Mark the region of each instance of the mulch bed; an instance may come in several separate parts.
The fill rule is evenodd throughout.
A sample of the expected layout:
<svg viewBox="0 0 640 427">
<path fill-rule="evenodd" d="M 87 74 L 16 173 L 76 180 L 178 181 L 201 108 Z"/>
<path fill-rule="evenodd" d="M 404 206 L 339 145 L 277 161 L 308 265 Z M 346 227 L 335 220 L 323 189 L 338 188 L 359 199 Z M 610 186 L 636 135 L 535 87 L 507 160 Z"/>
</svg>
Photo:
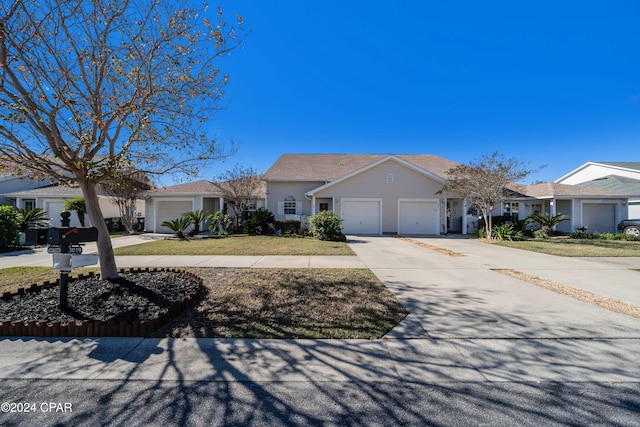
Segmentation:
<svg viewBox="0 0 640 427">
<path fill-rule="evenodd" d="M 131 336 L 148 334 L 184 309 L 200 290 L 202 281 L 192 274 L 176 271 L 131 271 L 121 273 L 121 278 L 114 280 L 102 280 L 93 276 L 69 280 L 68 300 L 69 310 L 63 312 L 59 306 L 59 286 L 44 286 L 0 298 L 0 335 L 22 335 L 55 336 L 53 329 L 64 335 L 97 336 L 106 335 Z M 103 329 L 92 327 L 96 322 Z"/>
</svg>

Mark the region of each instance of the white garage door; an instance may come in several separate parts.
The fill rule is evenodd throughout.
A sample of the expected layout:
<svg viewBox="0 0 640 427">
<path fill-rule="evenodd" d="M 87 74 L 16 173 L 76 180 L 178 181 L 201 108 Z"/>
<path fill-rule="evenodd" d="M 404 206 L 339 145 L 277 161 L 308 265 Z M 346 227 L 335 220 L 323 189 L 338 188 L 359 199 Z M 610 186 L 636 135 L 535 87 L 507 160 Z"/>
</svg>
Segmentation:
<svg viewBox="0 0 640 427">
<path fill-rule="evenodd" d="M 437 202 L 433 201 L 401 201 L 399 205 L 399 234 L 438 234 L 437 207 Z"/>
<path fill-rule="evenodd" d="M 169 229 L 160 225 L 165 221 L 174 220 L 180 218 L 183 213 L 193 210 L 191 201 L 159 201 L 157 205 L 157 215 L 156 232 L 161 233 L 174 233 Z"/>
<path fill-rule="evenodd" d="M 343 201 L 341 210 L 343 222 L 343 229 L 345 234 L 381 234 L 380 225 L 380 201 L 359 201 L 352 200 L 348 201 Z"/>
<path fill-rule="evenodd" d="M 583 204 L 583 226 L 586 226 L 588 232 L 614 233 L 616 228 L 615 213 L 615 204 L 596 204 L 593 203 L 589 204 Z"/>
</svg>

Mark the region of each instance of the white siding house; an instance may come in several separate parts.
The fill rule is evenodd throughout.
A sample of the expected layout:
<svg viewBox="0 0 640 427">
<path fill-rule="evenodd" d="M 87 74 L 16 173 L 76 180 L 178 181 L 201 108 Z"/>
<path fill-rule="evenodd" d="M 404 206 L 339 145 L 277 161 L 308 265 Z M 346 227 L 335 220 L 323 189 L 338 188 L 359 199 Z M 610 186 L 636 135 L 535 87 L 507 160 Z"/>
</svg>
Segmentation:
<svg viewBox="0 0 640 427">
<path fill-rule="evenodd" d="M 595 189 L 600 189 L 629 195 L 628 205 L 626 211 L 621 214 L 622 219 L 632 218 L 636 218 L 640 219 L 640 162 L 587 162 L 563 176 L 555 181 L 557 183 L 577 185 Z"/>
</svg>

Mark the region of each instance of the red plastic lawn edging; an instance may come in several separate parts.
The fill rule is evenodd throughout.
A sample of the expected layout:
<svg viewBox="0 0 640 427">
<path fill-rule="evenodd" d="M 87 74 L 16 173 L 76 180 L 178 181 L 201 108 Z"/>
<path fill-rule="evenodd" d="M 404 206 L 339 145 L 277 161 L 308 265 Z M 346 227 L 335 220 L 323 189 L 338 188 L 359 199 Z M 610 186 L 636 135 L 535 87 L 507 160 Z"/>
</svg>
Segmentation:
<svg viewBox="0 0 640 427">
<path fill-rule="evenodd" d="M 172 272 L 186 275 L 196 281 L 198 285 L 193 292 L 181 300 L 173 302 L 167 310 L 154 319 L 142 321 L 109 321 L 105 322 L 97 320 L 65 321 L 30 320 L 26 321 L 0 321 L 0 336 L 63 337 L 145 337 L 165 324 L 189 306 L 192 301 L 198 296 L 203 286 L 203 279 L 189 272 L 176 269 L 157 269 L 121 269 L 119 273 L 164 272 Z M 14 293 L 4 292 L 1 299 L 8 299 L 31 292 L 39 292 L 44 289 L 52 288 L 59 285 L 58 280 L 54 283 L 46 282 L 41 285 L 34 284 L 27 288 L 20 288 Z M 87 275 L 79 275 L 77 279 L 70 280 L 79 280 L 94 277 L 94 272 Z"/>
</svg>

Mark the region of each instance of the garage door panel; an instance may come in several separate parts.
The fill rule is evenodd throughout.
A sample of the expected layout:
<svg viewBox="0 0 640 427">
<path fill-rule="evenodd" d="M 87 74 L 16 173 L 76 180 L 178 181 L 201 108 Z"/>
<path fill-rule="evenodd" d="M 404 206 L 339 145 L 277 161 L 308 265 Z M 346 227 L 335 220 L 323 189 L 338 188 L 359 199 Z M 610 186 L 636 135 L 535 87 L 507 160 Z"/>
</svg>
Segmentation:
<svg viewBox="0 0 640 427">
<path fill-rule="evenodd" d="M 437 202 L 433 201 L 401 201 L 399 204 L 399 234 L 438 234 L 437 217 Z"/>
<path fill-rule="evenodd" d="M 380 201 L 342 201 L 342 208 L 343 229 L 345 234 L 380 234 Z"/>
<path fill-rule="evenodd" d="M 597 204 L 593 203 L 587 204 L 586 202 L 583 206 L 583 226 L 587 227 L 589 232 L 614 233 L 616 228 L 615 213 L 615 204 Z"/>
<path fill-rule="evenodd" d="M 170 221 L 179 218 L 184 213 L 192 210 L 192 201 L 159 201 L 157 207 L 157 232 L 162 233 L 171 233 L 173 232 L 169 229 L 160 225 L 165 221 Z"/>
</svg>

